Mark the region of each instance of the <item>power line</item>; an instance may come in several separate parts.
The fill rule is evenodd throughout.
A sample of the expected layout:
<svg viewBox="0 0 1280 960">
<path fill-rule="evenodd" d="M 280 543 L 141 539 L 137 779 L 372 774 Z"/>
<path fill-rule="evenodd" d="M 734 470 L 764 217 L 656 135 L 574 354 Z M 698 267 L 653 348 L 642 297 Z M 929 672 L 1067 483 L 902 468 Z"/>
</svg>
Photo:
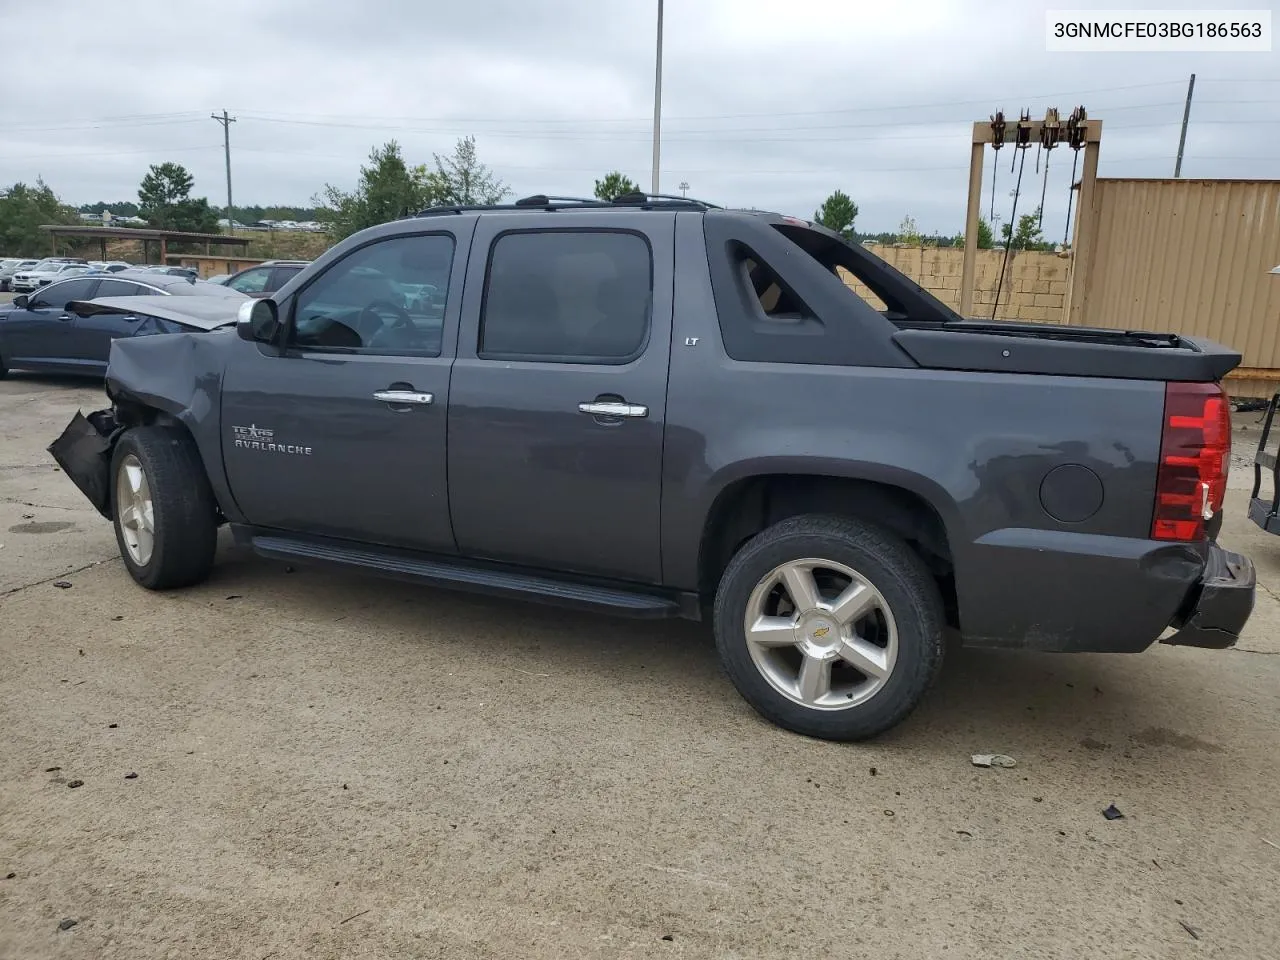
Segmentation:
<svg viewBox="0 0 1280 960">
<path fill-rule="evenodd" d="M 462 126 L 463 121 L 423 121 L 449 125 L 430 127 L 404 126 L 389 126 L 381 121 L 386 118 L 369 117 L 350 121 L 302 119 L 286 114 L 245 112 L 243 119 L 267 123 L 343 128 L 379 130 L 400 130 L 429 133 L 454 133 L 468 128 Z M 678 130 L 676 133 L 717 135 L 727 133 L 774 132 L 801 132 L 846 129 L 866 129 L 866 122 L 855 122 L 792 127 L 774 125 L 754 127 L 728 127 Z M 545 137 L 549 139 L 591 133 L 592 120 L 577 121 L 582 130 L 559 130 L 548 133 L 530 129 L 508 130 L 483 130 L 478 132 L 486 136 Z M 921 127 L 939 124 L 967 125 L 973 121 L 966 119 L 931 120 L 927 117 L 913 120 L 875 124 L 877 130 L 892 129 L 902 127 Z M 1106 114 L 1135 109 L 1150 109 L 1181 106 L 1181 100 L 1113 107 L 1095 108 L 1096 113 Z M 601 136 L 614 138 L 622 134 L 640 134 L 641 129 L 618 131 L 599 131 Z M 663 118 L 668 123 L 672 118 Z"/>
<path fill-rule="evenodd" d="M 149 120 L 127 121 L 105 121 L 84 125 L 72 125 L 68 122 L 46 126 L 27 126 L 4 124 L 6 132 L 12 131 L 21 133 L 102 129 L 132 128 L 158 126 L 166 126 L 190 123 L 200 122 L 203 118 L 188 118 L 153 121 Z"/>
<path fill-rule="evenodd" d="M 723 135 L 754 132 L 750 129 L 690 131 L 664 136 L 664 142 L 713 144 L 722 143 L 794 143 L 797 135 L 841 129 L 828 126 L 803 128 L 759 128 L 758 132 L 782 134 L 774 137 L 760 136 L 739 137 Z M 534 141 L 565 142 L 648 143 L 651 137 L 636 131 L 589 133 L 546 133 L 535 131 L 489 131 L 481 132 L 486 137 Z M 944 131 L 914 134 L 883 134 L 880 130 L 931 126 L 917 121 L 879 126 L 868 130 L 862 124 L 852 125 L 864 134 L 820 137 L 805 136 L 805 144 L 868 142 L 895 140 L 918 141 L 952 140 L 955 134 Z M 467 128 L 426 128 L 280 119 L 257 116 L 241 116 L 246 120 L 328 128 L 364 130 L 384 133 L 413 133 L 443 135 L 468 132 Z M 1179 120 L 1172 119 L 1165 121 L 1117 125 L 1111 129 L 1121 131 L 1176 126 Z M 1221 124 L 1265 124 L 1280 123 L 1280 118 L 1269 120 L 1252 118 L 1247 120 L 1213 119 L 1197 122 Z M 946 123 L 958 127 L 968 125 L 966 121 L 955 120 Z"/>
<path fill-rule="evenodd" d="M 97 152 L 93 153 L 94 158 L 104 157 L 181 152 L 220 149 L 222 144 L 206 145 L 195 146 L 182 146 L 167 148 L 148 148 L 144 149 L 110 152 Z M 82 149 L 76 149 L 54 154 L 16 155 L 0 155 L 0 160 L 22 160 L 73 159 L 83 163 L 85 154 Z"/>
<path fill-rule="evenodd" d="M 738 119 L 846 114 L 854 115 L 922 108 L 982 105 L 1001 100 L 1035 100 L 1056 97 L 1070 97 L 1181 85 L 1180 79 L 1090 89 L 1034 94 L 1017 93 L 966 100 L 842 108 L 811 111 L 788 111 L 694 115 L 664 115 L 663 121 Z M 306 118 L 345 117 L 359 117 L 374 121 L 399 120 L 415 122 L 558 124 L 652 122 L 648 117 L 583 118 L 487 117 L 439 117 L 383 116 L 301 113 L 273 111 L 274 115 Z M 85 124 L 75 129 L 91 129 L 98 125 L 130 123 L 137 121 L 153 121 L 159 125 L 180 122 L 193 122 L 203 119 L 200 111 L 186 110 L 143 114 L 135 114 L 87 118 L 66 118 L 57 124 Z M 0 121 L 6 130 L 38 130 L 63 128 L 46 126 L 49 121 L 36 121 L 34 126 L 30 123 Z M 241 110 L 237 113 L 252 113 L 252 110 Z M 1112 111 L 1131 107 L 1112 107 Z M 1203 82 L 1236 82 L 1204 80 Z"/>
<path fill-rule="evenodd" d="M 665 172 L 673 174 L 718 174 L 730 176 L 831 174 L 831 167 L 772 169 L 754 167 L 735 169 L 720 166 L 712 168 L 685 168 L 664 166 Z M 847 169 L 850 174 L 875 173 L 898 173 L 955 171 L 968 169 L 965 164 L 950 164 L 919 166 L 905 166 L 898 164 L 883 166 L 850 166 L 842 164 L 841 169 Z M 319 153 L 307 151 L 246 147 L 238 147 L 243 152 L 321 159 L 352 160 L 352 154 Z M 552 166 L 493 163 L 494 169 L 542 172 L 599 172 L 599 166 Z M 1150 156 L 1128 157 L 1109 156 L 1101 161 L 1106 164 L 1163 161 L 1170 158 L 1167 154 Z M 1188 155 L 1188 159 L 1207 160 L 1222 159 L 1271 160 L 1265 157 L 1227 158 Z"/>
<path fill-rule="evenodd" d="M 1032 100 L 1056 97 L 1072 97 L 1182 84 L 1181 79 L 1130 85 L 1030 95 L 1022 93 L 967 100 L 831 109 L 815 111 L 789 111 L 758 113 L 699 115 L 664 115 L 664 121 L 762 118 L 772 117 L 817 116 L 923 109 L 934 107 L 984 105 L 1003 99 Z M 361 114 L 362 118 L 374 120 L 405 120 L 417 122 L 496 123 L 508 122 L 523 123 L 584 123 L 582 118 L 532 118 L 522 117 L 488 118 L 443 117 L 431 118 L 400 116 L 377 117 Z M 586 122 L 649 123 L 650 117 L 627 117 L 623 118 L 590 118 Z M 274 115 L 298 117 L 352 117 L 357 115 L 329 114 L 309 114 L 272 111 Z M 240 110 L 241 114 L 254 112 L 250 110 Z"/>
</svg>

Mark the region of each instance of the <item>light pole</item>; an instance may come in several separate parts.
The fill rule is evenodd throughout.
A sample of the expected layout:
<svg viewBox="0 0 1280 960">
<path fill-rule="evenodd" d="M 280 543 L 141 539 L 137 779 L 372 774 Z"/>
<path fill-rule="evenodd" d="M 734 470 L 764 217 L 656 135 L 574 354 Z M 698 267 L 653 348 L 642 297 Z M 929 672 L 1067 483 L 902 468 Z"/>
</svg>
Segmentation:
<svg viewBox="0 0 1280 960">
<path fill-rule="evenodd" d="M 682 197 L 687 197 L 687 190 L 689 189 L 689 185 L 687 181 L 683 181 L 679 183 L 679 188 L 681 191 Z"/>
<path fill-rule="evenodd" d="M 656 195 L 659 191 L 661 95 L 662 75 L 663 12 L 663 0 L 657 0 L 657 26 L 656 49 L 655 84 L 653 134 L 652 178 L 652 185 L 651 192 Z"/>
</svg>

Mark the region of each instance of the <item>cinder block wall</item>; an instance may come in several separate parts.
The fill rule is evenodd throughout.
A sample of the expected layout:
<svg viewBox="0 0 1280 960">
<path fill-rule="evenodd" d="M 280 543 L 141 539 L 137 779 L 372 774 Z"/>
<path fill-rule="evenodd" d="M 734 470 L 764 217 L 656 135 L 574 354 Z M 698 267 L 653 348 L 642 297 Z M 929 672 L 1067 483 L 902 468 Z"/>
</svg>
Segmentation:
<svg viewBox="0 0 1280 960">
<path fill-rule="evenodd" d="M 1010 254 L 1005 280 L 1001 287 L 997 319 L 1064 322 L 1063 312 L 1070 272 L 1070 257 L 1050 252 L 1024 251 Z M 871 244 L 868 249 L 911 278 L 951 307 L 958 310 L 963 256 L 963 249 L 956 248 L 915 247 Z M 1004 251 L 992 249 L 977 251 L 973 315 L 982 318 L 991 317 Z M 846 275 L 846 282 L 878 308 L 883 307 L 864 285 Z"/>
</svg>

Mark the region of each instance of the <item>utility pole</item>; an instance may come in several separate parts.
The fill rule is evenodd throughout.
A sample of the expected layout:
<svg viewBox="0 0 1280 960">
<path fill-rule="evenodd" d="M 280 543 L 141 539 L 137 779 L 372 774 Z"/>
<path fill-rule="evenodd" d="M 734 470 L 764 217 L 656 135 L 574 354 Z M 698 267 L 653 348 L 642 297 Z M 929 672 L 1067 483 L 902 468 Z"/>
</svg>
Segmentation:
<svg viewBox="0 0 1280 960">
<path fill-rule="evenodd" d="M 1190 76 L 1181 128 L 1174 173 L 1174 178 L 1180 178 L 1184 150 L 1195 81 L 1195 73 Z"/>
<path fill-rule="evenodd" d="M 211 118 L 219 122 L 224 127 L 224 145 L 226 172 L 227 190 L 226 216 L 228 221 L 228 233 L 232 234 L 234 219 L 233 213 L 231 167 L 229 139 L 229 124 L 236 121 L 236 118 L 230 117 L 224 107 L 221 115 L 211 113 Z"/>
<path fill-rule="evenodd" d="M 663 25 L 663 0 L 657 0 L 657 26 L 653 134 L 652 181 L 651 193 L 656 194 L 660 191 L 659 178 L 660 156 L 660 128 L 661 106 Z"/>
</svg>

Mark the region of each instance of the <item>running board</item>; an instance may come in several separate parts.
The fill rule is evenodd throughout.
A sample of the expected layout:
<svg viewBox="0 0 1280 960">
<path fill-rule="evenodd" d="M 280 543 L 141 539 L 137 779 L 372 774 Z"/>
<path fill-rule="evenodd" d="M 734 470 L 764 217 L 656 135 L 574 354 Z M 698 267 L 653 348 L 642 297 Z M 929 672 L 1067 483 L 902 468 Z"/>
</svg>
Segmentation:
<svg viewBox="0 0 1280 960">
<path fill-rule="evenodd" d="M 478 565 L 465 561 L 440 560 L 406 554 L 268 534 L 252 534 L 245 538 L 258 555 L 271 559 L 339 566 L 383 577 L 484 594 L 502 596 L 557 606 L 587 610 L 639 619 L 701 618 L 696 596 L 662 596 L 620 588 L 555 579 L 544 575 Z"/>
</svg>

